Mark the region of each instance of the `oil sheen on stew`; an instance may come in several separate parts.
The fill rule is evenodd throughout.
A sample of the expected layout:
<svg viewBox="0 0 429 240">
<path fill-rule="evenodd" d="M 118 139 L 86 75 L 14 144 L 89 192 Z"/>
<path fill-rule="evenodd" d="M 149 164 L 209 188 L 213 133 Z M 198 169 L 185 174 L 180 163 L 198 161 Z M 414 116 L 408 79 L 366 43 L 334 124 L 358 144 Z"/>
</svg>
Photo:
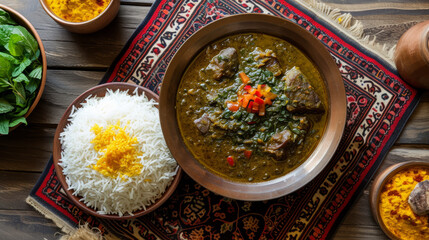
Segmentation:
<svg viewBox="0 0 429 240">
<path fill-rule="evenodd" d="M 286 174 L 301 164 L 313 151 L 324 131 L 328 110 L 327 97 L 324 82 L 315 66 L 301 51 L 286 41 L 272 36 L 256 33 L 248 33 L 229 36 L 207 46 L 191 63 L 183 76 L 177 93 L 176 108 L 180 131 L 186 145 L 197 160 L 212 172 L 234 181 L 258 182 L 271 180 Z"/>
</svg>

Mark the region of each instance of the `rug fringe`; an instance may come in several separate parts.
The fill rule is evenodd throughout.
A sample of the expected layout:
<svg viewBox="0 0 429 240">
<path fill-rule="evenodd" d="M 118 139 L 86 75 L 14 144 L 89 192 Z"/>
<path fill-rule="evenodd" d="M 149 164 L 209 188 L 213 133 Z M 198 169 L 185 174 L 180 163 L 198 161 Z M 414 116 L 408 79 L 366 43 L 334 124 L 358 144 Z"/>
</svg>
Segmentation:
<svg viewBox="0 0 429 240">
<path fill-rule="evenodd" d="M 376 42 L 376 36 L 370 36 L 363 33 L 364 29 L 363 25 L 360 21 L 356 19 L 349 13 L 341 13 L 340 9 L 331 7 L 324 3 L 322 3 L 317 0 L 295 0 L 299 2 L 309 9 L 323 14 L 322 18 L 323 18 L 332 24 L 339 26 L 347 33 L 359 42 L 365 45 L 365 46 L 379 55 L 394 67 L 394 54 L 396 46 L 391 47 L 387 47 L 386 44 L 380 44 Z"/>
<path fill-rule="evenodd" d="M 52 220 L 63 232 L 68 234 L 73 232 L 76 229 L 72 226 L 71 226 L 67 223 L 61 219 L 57 217 L 53 214 L 51 213 L 35 200 L 31 197 L 30 196 L 26 198 L 25 202 L 34 208 L 45 217 Z"/>
</svg>

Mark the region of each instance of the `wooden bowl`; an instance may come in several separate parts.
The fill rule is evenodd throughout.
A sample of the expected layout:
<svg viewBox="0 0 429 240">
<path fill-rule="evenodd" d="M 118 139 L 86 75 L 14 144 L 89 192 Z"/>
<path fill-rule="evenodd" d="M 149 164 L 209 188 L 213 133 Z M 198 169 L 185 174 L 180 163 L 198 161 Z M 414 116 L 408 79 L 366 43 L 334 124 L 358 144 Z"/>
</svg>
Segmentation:
<svg viewBox="0 0 429 240">
<path fill-rule="evenodd" d="M 12 18 L 20 25 L 26 28 L 34 37 L 37 41 L 40 51 L 40 55 L 39 59 L 41 60 L 42 64 L 42 78 L 38 89 L 37 94 L 34 100 L 26 114 L 24 116 L 26 119 L 30 115 L 37 105 L 43 93 L 46 82 L 47 70 L 47 64 L 46 55 L 42 41 L 40 37 L 35 29 L 32 25 L 26 18 L 16 11 L 4 5 L 0 4 L 0 8 L 4 10 L 9 13 Z M 18 125 L 9 129 L 9 133 L 10 132 L 22 124 L 18 124 Z"/>
<path fill-rule="evenodd" d="M 161 89 L 160 98 L 160 117 L 162 130 L 168 146 L 174 157 L 187 174 L 197 182 L 208 189 L 223 196 L 241 200 L 264 200 L 276 198 L 290 193 L 302 187 L 318 175 L 331 159 L 341 139 L 345 124 L 346 116 L 346 101 L 344 84 L 337 66 L 323 44 L 308 32 L 297 25 L 283 18 L 260 14 L 241 14 L 223 18 L 204 27 L 192 35 L 179 49 L 168 66 Z M 226 179 L 214 174 L 205 168 L 198 162 L 187 148 L 182 138 L 178 125 L 175 107 L 176 103 L 176 94 L 183 74 L 196 55 L 207 45 L 228 35 L 248 32 L 265 33 L 286 40 L 301 50 L 318 68 L 327 88 L 329 109 L 325 131 L 319 143 L 307 160 L 294 170 L 281 177 L 265 182 L 249 183 L 233 181 Z"/>
<path fill-rule="evenodd" d="M 382 230 L 390 239 L 397 240 L 402 240 L 399 238 L 387 228 L 382 219 L 379 210 L 379 205 L 381 192 L 385 184 L 395 175 L 399 172 L 405 169 L 415 167 L 422 167 L 429 168 L 429 162 L 417 161 L 413 161 L 409 162 L 404 162 L 395 164 L 380 172 L 376 177 L 373 182 L 370 192 L 369 198 L 371 210 L 373 216 L 375 220 L 379 225 Z"/>
<path fill-rule="evenodd" d="M 81 197 L 73 195 L 74 190 L 70 190 L 63 173 L 63 168 L 58 164 L 61 159 L 61 155 L 62 147 L 59 138 L 60 134 L 69 123 L 68 119 L 73 107 L 78 108 L 84 103 L 86 98 L 90 96 L 104 97 L 106 93 L 107 89 L 124 91 L 128 90 L 129 94 L 132 94 L 136 87 L 139 94 L 145 93 L 145 95 L 149 100 L 153 99 L 158 103 L 158 96 L 148 89 L 134 84 L 124 83 L 108 83 L 106 84 L 99 85 L 88 90 L 75 99 L 65 112 L 58 125 L 55 133 L 53 147 L 53 158 L 55 170 L 58 178 L 64 190 L 69 198 L 74 204 L 87 213 L 94 216 L 108 219 L 121 220 L 135 218 L 150 213 L 163 204 L 171 195 L 179 184 L 182 174 L 181 168 L 178 166 L 177 174 L 171 184 L 166 190 L 161 198 L 157 199 L 156 202 L 146 208 L 146 210 L 139 210 L 133 213 L 133 215 L 125 215 L 121 216 L 112 214 L 103 214 L 97 213 L 97 211 L 87 206 L 81 200 L 80 202 Z"/>
<path fill-rule="evenodd" d="M 50 7 L 48 5 L 46 0 L 38 0 L 47 14 L 60 25 L 66 29 L 71 32 L 85 34 L 92 33 L 102 29 L 108 25 L 116 16 L 119 10 L 120 6 L 120 0 L 111 0 L 110 4 L 106 8 L 103 12 L 94 18 L 90 20 L 83 22 L 73 22 L 67 21 L 61 18 L 51 11 Z"/>
</svg>

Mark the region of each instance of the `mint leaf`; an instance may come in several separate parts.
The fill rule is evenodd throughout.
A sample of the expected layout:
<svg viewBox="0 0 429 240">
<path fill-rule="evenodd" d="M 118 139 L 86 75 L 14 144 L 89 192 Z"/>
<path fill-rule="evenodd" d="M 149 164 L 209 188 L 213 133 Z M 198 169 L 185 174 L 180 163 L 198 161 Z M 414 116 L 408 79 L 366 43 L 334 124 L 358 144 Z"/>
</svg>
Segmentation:
<svg viewBox="0 0 429 240">
<path fill-rule="evenodd" d="M 25 106 L 26 102 L 26 97 L 25 90 L 23 86 L 20 82 L 14 82 L 14 91 L 13 91 L 15 95 L 16 99 L 16 104 L 19 106 Z"/>
<path fill-rule="evenodd" d="M 36 78 L 34 78 L 25 86 L 25 90 L 29 92 L 31 94 L 33 94 L 38 88 L 40 84 L 41 80 Z"/>
<path fill-rule="evenodd" d="M 17 77 L 12 80 L 15 82 L 22 82 L 20 83 L 25 82 L 23 83 L 27 84 L 31 81 L 24 75 L 26 74 L 21 73 L 21 74 L 17 76 Z"/>
<path fill-rule="evenodd" d="M 20 26 L 13 27 L 7 47 L 12 56 L 19 56 L 23 55 L 31 59 L 36 55 L 38 48 L 38 44 L 36 40 L 24 27 Z"/>
<path fill-rule="evenodd" d="M 20 117 L 25 115 L 28 111 L 30 107 L 30 105 L 29 105 L 24 108 L 19 108 L 15 110 L 15 113 L 9 114 L 7 114 L 15 117 Z"/>
<path fill-rule="evenodd" d="M 12 77 L 15 77 L 22 73 L 31 63 L 32 61 L 29 59 L 25 57 L 24 57 L 23 61 L 19 64 L 19 66 L 14 69 L 12 73 Z"/>
<path fill-rule="evenodd" d="M 6 113 L 12 111 L 14 108 L 8 101 L 2 98 L 0 98 L 0 114 L 2 113 Z"/>
<path fill-rule="evenodd" d="M 11 34 L 9 38 L 9 41 L 6 47 L 13 57 L 14 56 L 19 57 L 23 55 L 24 53 L 25 48 L 24 47 L 24 40 L 22 36 L 15 34 Z"/>
<path fill-rule="evenodd" d="M 15 65 L 19 65 L 20 63 L 20 61 L 11 55 L 6 53 L 0 52 L 0 56 L 4 58 L 5 59 L 6 59 L 11 63 Z"/>
<path fill-rule="evenodd" d="M 14 27 L 15 26 L 9 25 L 0 25 L 0 42 L 1 46 L 6 47 L 6 46 L 9 41 L 10 36 L 12 31 Z"/>
<path fill-rule="evenodd" d="M 9 78 L 12 71 L 13 67 L 9 60 L 6 58 L 0 55 L 0 78 L 4 78 L 8 79 Z"/>
<path fill-rule="evenodd" d="M 5 24 L 16 25 L 16 22 L 12 20 L 12 19 L 8 13 L 2 9 L 0 9 L 0 24 Z"/>
<path fill-rule="evenodd" d="M 25 118 L 24 117 L 21 117 L 14 119 L 9 122 L 9 127 L 14 127 L 21 123 L 25 123 L 23 124 L 27 125 L 27 122 Z"/>
<path fill-rule="evenodd" d="M 31 78 L 35 78 L 40 80 L 42 77 L 42 71 L 43 69 L 41 65 L 38 66 L 31 71 L 28 76 Z"/>
<path fill-rule="evenodd" d="M 32 62 L 36 60 L 40 57 L 40 51 L 38 48 L 36 52 L 34 55 L 31 59 Z"/>
<path fill-rule="evenodd" d="M 4 117 L 5 116 L 0 116 L 0 134 L 5 135 L 7 135 L 9 132 L 9 120 Z"/>
</svg>

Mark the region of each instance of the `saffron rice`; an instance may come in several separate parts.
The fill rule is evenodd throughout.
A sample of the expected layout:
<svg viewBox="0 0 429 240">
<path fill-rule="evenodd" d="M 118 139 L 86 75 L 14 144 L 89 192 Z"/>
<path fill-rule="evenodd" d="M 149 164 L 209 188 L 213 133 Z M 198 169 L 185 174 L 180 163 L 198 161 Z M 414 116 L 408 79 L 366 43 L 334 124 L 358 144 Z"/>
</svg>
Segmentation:
<svg viewBox="0 0 429 240">
<path fill-rule="evenodd" d="M 121 216 L 132 213 L 141 209 L 145 209 L 160 198 L 172 181 L 177 171 L 177 164 L 170 154 L 162 134 L 156 102 L 152 100 L 150 101 L 144 95 L 138 95 L 136 90 L 132 96 L 123 91 L 114 91 L 108 90 L 105 97 L 88 97 L 80 108 L 73 108 L 69 118 L 69 123 L 60 135 L 60 141 L 62 145 L 60 164 L 70 189 L 74 190 L 74 194 L 82 197 L 81 201 L 101 214 L 117 214 Z M 111 159 L 101 165 L 97 165 L 98 160 L 106 153 L 95 147 L 94 140 L 98 131 L 94 131 L 94 125 L 99 130 L 113 125 L 112 129 L 120 128 L 123 136 L 128 136 L 137 141 L 131 141 L 130 147 L 136 148 L 133 153 L 137 159 L 136 167 L 129 173 L 118 167 L 118 159 L 113 159 L 117 162 L 112 164 Z M 98 168 L 106 170 L 108 166 L 110 171 L 102 171 Z M 115 174 L 115 170 L 123 172 Z M 139 172 L 135 174 L 137 168 Z"/>
</svg>

